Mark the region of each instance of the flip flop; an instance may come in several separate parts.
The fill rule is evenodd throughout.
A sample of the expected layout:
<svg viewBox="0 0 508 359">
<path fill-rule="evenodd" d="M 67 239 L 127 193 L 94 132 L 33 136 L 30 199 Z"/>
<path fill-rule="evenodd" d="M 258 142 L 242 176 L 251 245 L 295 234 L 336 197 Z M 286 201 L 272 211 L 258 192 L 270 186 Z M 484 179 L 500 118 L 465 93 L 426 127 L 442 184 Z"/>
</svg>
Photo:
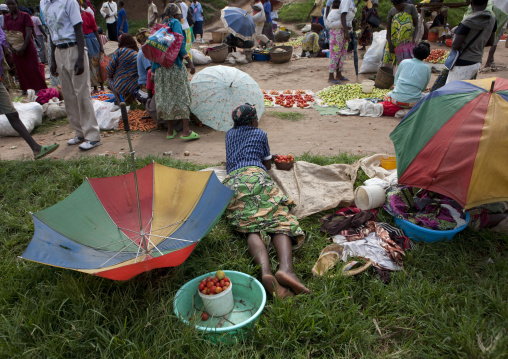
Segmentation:
<svg viewBox="0 0 508 359">
<path fill-rule="evenodd" d="M 340 81 L 336 80 L 334 80 L 329 83 L 336 84 L 340 85 Z"/>
<path fill-rule="evenodd" d="M 40 152 L 36 155 L 34 157 L 35 161 L 36 160 L 40 159 L 53 152 L 59 147 L 59 144 L 55 143 L 56 144 L 46 146 L 42 146 Z"/>
<path fill-rule="evenodd" d="M 167 139 L 169 140 L 170 139 L 176 138 L 174 137 L 177 135 L 177 131 L 175 130 L 173 130 L 173 132 L 172 136 L 167 135 L 166 138 Z"/>
<path fill-rule="evenodd" d="M 343 249 L 343 247 L 337 244 L 333 243 L 324 248 L 321 253 L 317 261 L 313 267 L 312 272 L 315 277 L 319 277 L 322 276 L 337 264 L 341 260 Z"/>
<path fill-rule="evenodd" d="M 195 140 L 200 138 L 200 137 L 197 133 L 196 134 L 193 130 L 190 135 L 185 137 L 186 136 L 180 136 L 181 139 L 186 140 Z"/>
<path fill-rule="evenodd" d="M 350 81 L 348 78 L 344 77 L 342 77 L 342 78 L 337 81 Z"/>
</svg>

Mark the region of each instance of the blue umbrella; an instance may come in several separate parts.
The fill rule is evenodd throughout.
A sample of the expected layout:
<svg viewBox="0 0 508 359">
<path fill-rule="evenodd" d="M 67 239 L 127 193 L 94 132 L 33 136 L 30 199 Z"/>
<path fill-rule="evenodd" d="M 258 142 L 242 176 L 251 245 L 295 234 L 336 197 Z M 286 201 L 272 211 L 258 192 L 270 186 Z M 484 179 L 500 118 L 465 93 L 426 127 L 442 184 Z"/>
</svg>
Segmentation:
<svg viewBox="0 0 508 359">
<path fill-rule="evenodd" d="M 225 27 L 231 31 L 233 35 L 243 40 L 247 40 L 252 39 L 255 32 L 255 24 L 251 16 L 245 10 L 235 7 L 226 7 L 221 10 L 221 19 Z"/>
</svg>

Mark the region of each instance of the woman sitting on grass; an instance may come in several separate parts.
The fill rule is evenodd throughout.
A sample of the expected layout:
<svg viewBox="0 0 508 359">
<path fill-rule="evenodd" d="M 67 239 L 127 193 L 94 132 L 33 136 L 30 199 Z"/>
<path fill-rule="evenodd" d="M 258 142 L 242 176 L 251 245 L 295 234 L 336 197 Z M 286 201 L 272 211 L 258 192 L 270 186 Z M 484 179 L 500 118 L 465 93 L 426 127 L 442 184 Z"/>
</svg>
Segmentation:
<svg viewBox="0 0 508 359">
<path fill-rule="evenodd" d="M 283 299 L 294 294 L 285 287 L 291 288 L 296 294 L 311 292 L 300 281 L 292 269 L 292 244 L 301 245 L 304 239 L 304 234 L 295 216 L 289 214 L 289 210 L 297 204 L 283 193 L 271 179 L 267 171 L 271 166 L 271 156 L 266 133 L 258 128 L 258 123 L 256 109 L 250 103 L 238 107 L 231 113 L 235 126 L 226 133 L 226 165 L 228 175 L 223 183 L 235 192 L 227 210 L 227 218 L 237 231 L 247 234 L 247 241 L 249 252 L 253 258 L 255 264 L 260 266 L 263 285 L 268 293 Z M 280 262 L 279 269 L 273 276 L 270 266 L 267 249 L 270 244 L 274 246 Z"/>
<path fill-rule="evenodd" d="M 129 103 L 133 101 L 133 93 L 138 87 L 138 80 L 137 57 L 138 48 L 135 39 L 129 34 L 127 33 L 120 36 L 118 48 L 114 53 L 107 68 L 107 72 L 108 78 L 107 82 L 118 103 L 122 102 L 119 96 L 123 97 L 125 102 Z"/>
<path fill-rule="evenodd" d="M 428 65 L 423 62 L 430 54 L 430 44 L 422 42 L 412 50 L 415 58 L 403 60 L 398 67 L 395 77 L 395 86 L 394 90 L 387 94 L 385 100 L 403 108 L 411 108 L 423 98 L 422 94 L 426 89 L 430 80 L 431 71 Z"/>
</svg>

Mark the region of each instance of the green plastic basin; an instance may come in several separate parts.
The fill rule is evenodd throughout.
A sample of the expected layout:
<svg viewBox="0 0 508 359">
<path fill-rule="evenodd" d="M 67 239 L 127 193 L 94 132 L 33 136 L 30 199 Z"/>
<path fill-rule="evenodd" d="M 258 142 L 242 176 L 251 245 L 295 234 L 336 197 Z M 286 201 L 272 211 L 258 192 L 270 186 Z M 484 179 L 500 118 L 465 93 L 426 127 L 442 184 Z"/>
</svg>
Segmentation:
<svg viewBox="0 0 508 359">
<path fill-rule="evenodd" d="M 232 283 L 232 288 L 234 300 L 234 309 L 229 313 L 220 317 L 212 317 L 211 315 L 207 321 L 202 321 L 200 316 L 204 310 L 202 300 L 198 294 L 198 284 L 207 277 L 216 275 L 214 271 L 198 277 L 188 282 L 180 288 L 176 294 L 174 301 L 174 313 L 185 323 L 193 326 L 204 333 L 206 338 L 215 343 L 221 342 L 226 343 L 234 343 L 243 339 L 254 326 L 265 306 L 266 300 L 266 293 L 264 288 L 258 280 L 251 276 L 240 272 L 226 270 L 225 273 Z"/>
</svg>

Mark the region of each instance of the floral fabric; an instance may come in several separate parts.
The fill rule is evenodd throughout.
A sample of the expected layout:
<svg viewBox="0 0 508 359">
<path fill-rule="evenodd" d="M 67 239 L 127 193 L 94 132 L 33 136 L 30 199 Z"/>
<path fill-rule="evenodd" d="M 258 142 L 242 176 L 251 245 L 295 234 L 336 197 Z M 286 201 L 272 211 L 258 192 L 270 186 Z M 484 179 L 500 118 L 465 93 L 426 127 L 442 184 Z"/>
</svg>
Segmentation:
<svg viewBox="0 0 508 359">
<path fill-rule="evenodd" d="M 223 182 L 227 187 L 235 191 L 226 212 L 229 221 L 237 231 L 244 233 L 259 233 L 267 247 L 270 243 L 270 234 L 287 234 L 298 248 L 303 243 L 305 236 L 295 216 L 289 214 L 290 209 L 296 206 L 294 201 L 283 193 L 264 170 L 258 167 L 251 166 L 239 169 L 230 173 Z"/>
<path fill-rule="evenodd" d="M 343 29 L 341 28 L 339 29 L 330 29 L 330 59 L 329 72 L 333 73 L 336 71 L 342 71 L 344 60 L 347 54 L 347 44 L 344 40 L 344 36 Z"/>
<path fill-rule="evenodd" d="M 403 43 L 412 41 L 415 29 L 413 21 L 412 15 L 406 12 L 398 12 L 393 16 L 391 26 L 391 40 L 395 48 Z M 387 43 L 384 51 L 382 63 L 386 64 L 390 64 L 397 65 L 397 61 L 395 53 L 390 53 L 388 43 Z"/>
</svg>

